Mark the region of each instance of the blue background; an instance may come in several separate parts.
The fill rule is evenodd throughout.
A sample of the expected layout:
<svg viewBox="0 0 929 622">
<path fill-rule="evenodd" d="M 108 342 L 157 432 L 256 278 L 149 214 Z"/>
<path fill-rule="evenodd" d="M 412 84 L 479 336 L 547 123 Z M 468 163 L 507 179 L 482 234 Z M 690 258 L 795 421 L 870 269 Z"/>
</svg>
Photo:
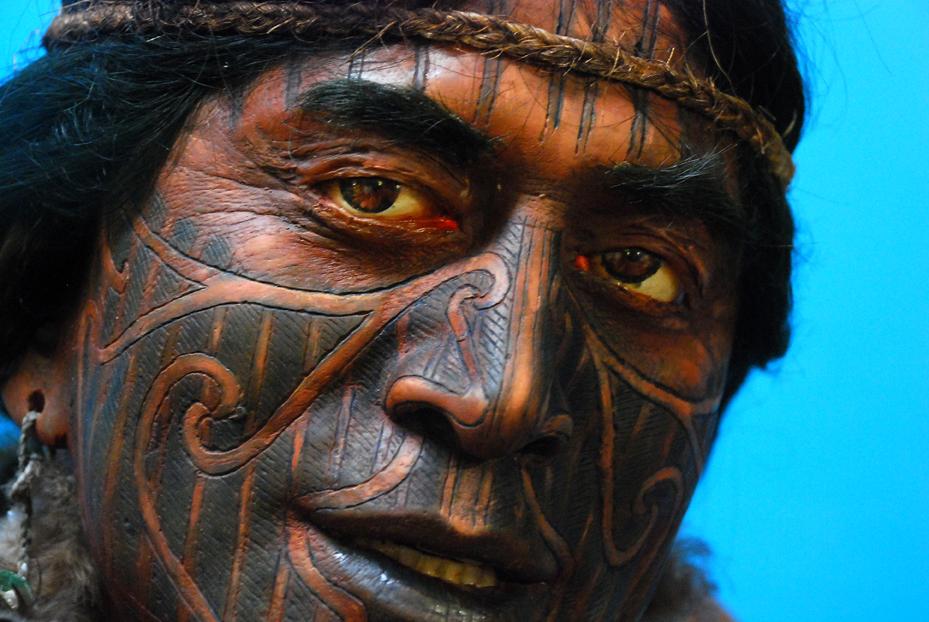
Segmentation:
<svg viewBox="0 0 929 622">
<path fill-rule="evenodd" d="M 708 564 L 726 604 L 742 622 L 929 620 L 929 238 L 929 175 L 926 171 L 929 146 L 929 3 L 925 0 L 796 0 L 790 3 L 798 19 L 797 37 L 805 55 L 813 110 L 796 157 L 799 171 L 790 193 L 799 223 L 794 342 L 787 358 L 767 373 L 756 373 L 728 411 L 704 480 L 685 521 L 684 533 L 704 538 L 715 552 Z M 55 0 L 4 0 L 0 9 L 0 76 L 36 57 L 41 30 L 54 13 Z"/>
</svg>

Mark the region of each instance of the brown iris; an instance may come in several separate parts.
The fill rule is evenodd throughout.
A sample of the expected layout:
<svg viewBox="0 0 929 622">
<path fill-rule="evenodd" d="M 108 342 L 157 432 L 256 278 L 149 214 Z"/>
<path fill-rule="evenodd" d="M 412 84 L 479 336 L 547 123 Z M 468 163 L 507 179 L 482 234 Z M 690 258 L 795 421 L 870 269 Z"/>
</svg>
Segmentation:
<svg viewBox="0 0 929 622">
<path fill-rule="evenodd" d="M 618 251 L 603 253 L 602 258 L 603 268 L 614 278 L 624 283 L 640 283 L 655 274 L 663 265 L 662 259 L 655 255 L 640 248 L 631 247 Z"/>
<path fill-rule="evenodd" d="M 575 264 L 580 270 L 608 280 L 624 290 L 664 303 L 678 303 L 682 301 L 683 291 L 677 274 L 662 257 L 639 247 L 627 247 L 618 250 L 601 253 L 592 256 L 587 260 Z"/>
<path fill-rule="evenodd" d="M 382 178 L 373 177 L 369 178 L 356 178 L 341 180 L 339 184 L 339 190 L 345 202 L 354 209 L 360 212 L 374 214 L 383 212 L 391 208 L 397 200 L 401 191 L 401 185 L 393 181 Z"/>
</svg>

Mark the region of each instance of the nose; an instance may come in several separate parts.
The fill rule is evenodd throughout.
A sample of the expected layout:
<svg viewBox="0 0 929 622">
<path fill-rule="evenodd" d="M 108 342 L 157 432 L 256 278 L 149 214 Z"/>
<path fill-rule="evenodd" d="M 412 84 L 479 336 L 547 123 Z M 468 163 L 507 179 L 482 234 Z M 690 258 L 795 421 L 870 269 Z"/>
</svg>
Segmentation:
<svg viewBox="0 0 929 622">
<path fill-rule="evenodd" d="M 428 363 L 419 365 L 418 373 L 400 373 L 386 395 L 386 410 L 393 419 L 477 459 L 490 459 L 513 454 L 548 457 L 560 451 L 571 435 L 572 418 L 559 408 L 552 391 L 560 329 L 559 315 L 564 307 L 558 299 L 558 234 L 550 229 L 523 223 L 501 233 L 502 240 L 493 249 L 507 273 L 491 275 L 496 279 L 506 279 L 509 285 L 501 300 L 488 304 L 474 287 L 463 286 L 452 293 L 445 309 L 446 327 L 420 339 L 414 347 L 424 353 Z"/>
</svg>

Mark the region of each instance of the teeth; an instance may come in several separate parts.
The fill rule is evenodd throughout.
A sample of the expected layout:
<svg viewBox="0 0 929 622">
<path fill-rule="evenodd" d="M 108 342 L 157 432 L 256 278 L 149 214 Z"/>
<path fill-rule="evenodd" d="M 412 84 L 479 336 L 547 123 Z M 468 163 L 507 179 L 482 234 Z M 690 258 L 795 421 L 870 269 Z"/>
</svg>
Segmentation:
<svg viewBox="0 0 929 622">
<path fill-rule="evenodd" d="M 373 549 L 418 572 L 453 584 L 481 588 L 495 587 L 498 583 L 495 572 L 492 568 L 476 563 L 448 559 L 423 553 L 412 548 L 386 541 L 364 541 L 360 543 L 367 548 Z"/>
</svg>

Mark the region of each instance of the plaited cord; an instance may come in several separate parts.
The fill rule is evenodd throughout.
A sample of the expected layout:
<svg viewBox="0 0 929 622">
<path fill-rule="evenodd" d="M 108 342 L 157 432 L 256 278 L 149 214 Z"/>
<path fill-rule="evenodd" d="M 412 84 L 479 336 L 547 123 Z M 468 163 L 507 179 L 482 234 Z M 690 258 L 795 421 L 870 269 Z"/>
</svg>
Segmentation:
<svg viewBox="0 0 929 622">
<path fill-rule="evenodd" d="M 648 89 L 712 120 L 718 127 L 734 133 L 768 161 L 772 172 L 785 189 L 795 173 L 791 155 L 771 121 L 745 100 L 719 90 L 712 80 L 701 78 L 687 68 L 676 70 L 669 63 L 640 57 L 618 46 L 558 35 L 530 25 L 478 13 L 429 9 L 411 10 L 349 3 L 339 6 L 294 1 L 264 2 L 222 1 L 184 3 L 149 0 L 78 0 L 67 5 L 52 23 L 43 40 L 49 50 L 110 37 L 163 34 L 238 34 L 259 36 L 286 35 L 306 41 L 354 36 L 365 36 L 380 39 L 420 39 L 469 47 L 489 55 L 501 55 L 553 71 L 593 76 Z"/>
</svg>

